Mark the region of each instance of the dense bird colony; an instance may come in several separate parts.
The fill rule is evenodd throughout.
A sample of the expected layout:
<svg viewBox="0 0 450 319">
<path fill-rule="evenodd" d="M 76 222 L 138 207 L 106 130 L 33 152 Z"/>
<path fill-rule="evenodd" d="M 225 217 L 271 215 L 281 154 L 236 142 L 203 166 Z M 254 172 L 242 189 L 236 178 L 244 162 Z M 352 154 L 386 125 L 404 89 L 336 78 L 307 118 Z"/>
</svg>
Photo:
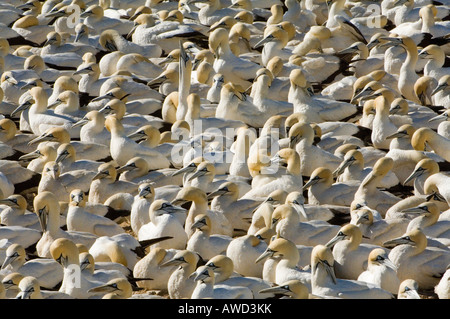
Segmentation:
<svg viewBox="0 0 450 319">
<path fill-rule="evenodd" d="M 386 0 L 370 1 L 332 0 L 2 0 L 0 6 L 0 298 L 63 298 L 270 299 L 281 298 L 307 299 L 450 298 L 450 63 L 450 0 Z"/>
</svg>

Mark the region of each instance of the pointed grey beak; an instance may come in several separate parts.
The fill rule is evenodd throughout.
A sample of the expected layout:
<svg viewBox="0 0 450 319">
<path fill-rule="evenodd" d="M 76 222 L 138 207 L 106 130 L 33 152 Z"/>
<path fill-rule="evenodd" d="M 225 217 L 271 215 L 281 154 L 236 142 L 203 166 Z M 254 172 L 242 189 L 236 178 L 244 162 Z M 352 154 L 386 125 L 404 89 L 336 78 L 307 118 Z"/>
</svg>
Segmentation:
<svg viewBox="0 0 450 319">
<path fill-rule="evenodd" d="M 26 154 L 23 155 L 19 157 L 19 160 L 31 160 L 39 157 L 43 155 L 37 150 L 36 151 Z"/>
<path fill-rule="evenodd" d="M 207 196 L 207 199 L 211 199 L 218 196 L 221 196 L 228 193 L 228 189 L 219 189 L 211 193 Z"/>
<path fill-rule="evenodd" d="M 31 107 L 31 105 L 35 102 L 32 100 L 27 100 L 20 105 L 14 110 L 11 112 L 10 116 L 13 117 L 20 112 L 25 110 Z"/>
<path fill-rule="evenodd" d="M 382 244 L 382 246 L 388 248 L 392 248 L 396 246 L 404 244 L 413 245 L 414 243 L 414 242 L 410 240 L 409 236 L 404 236 L 397 238 L 387 241 Z"/>
<path fill-rule="evenodd" d="M 355 160 L 355 159 L 353 156 L 349 158 L 341 163 L 337 169 L 333 172 L 333 176 L 336 177 L 342 174 L 346 168 L 352 165 Z"/>
<path fill-rule="evenodd" d="M 331 248 L 338 242 L 344 239 L 345 237 L 345 236 L 340 230 L 337 235 L 330 240 L 329 241 L 329 242 L 325 244 L 325 246 Z"/>
<path fill-rule="evenodd" d="M 422 175 L 424 171 L 422 170 L 424 169 L 418 169 L 416 170 L 411 174 L 407 177 L 403 183 L 403 185 L 405 185 L 412 180 L 413 180 L 418 177 Z"/>
<path fill-rule="evenodd" d="M 257 43 L 255 44 L 254 49 L 256 49 L 273 40 L 273 36 L 270 35 L 266 37 L 261 40 Z"/>
<path fill-rule="evenodd" d="M 307 189 L 311 186 L 317 184 L 320 180 L 321 179 L 317 176 L 311 179 L 303 186 L 302 191 L 306 190 Z"/>
<path fill-rule="evenodd" d="M 255 263 L 258 263 L 267 259 L 268 258 L 273 256 L 275 252 L 272 250 L 268 248 L 267 248 L 264 253 L 259 256 L 255 261 Z"/>
<path fill-rule="evenodd" d="M 432 96 L 439 92 L 440 91 L 444 90 L 447 86 L 447 83 L 442 83 L 444 84 L 439 85 L 432 91 L 431 96 Z"/>
<path fill-rule="evenodd" d="M 187 181 L 188 181 L 188 182 L 193 180 L 194 179 L 205 175 L 206 173 L 207 172 L 202 170 L 198 171 L 198 169 L 196 172 L 189 177 Z"/>
<path fill-rule="evenodd" d="M 197 166 L 193 165 L 189 165 L 172 173 L 172 176 L 176 176 L 181 174 L 194 172 L 196 170 Z"/>
<path fill-rule="evenodd" d="M 82 118 L 82 119 L 74 123 L 73 123 L 71 127 L 74 128 L 82 126 L 88 123 L 89 121 L 88 119 Z"/>
<path fill-rule="evenodd" d="M 69 154 L 69 153 L 65 151 L 66 152 L 64 152 L 57 154 L 57 156 L 55 160 L 56 163 L 60 163 L 61 162 L 65 159 L 66 159 Z"/>
</svg>

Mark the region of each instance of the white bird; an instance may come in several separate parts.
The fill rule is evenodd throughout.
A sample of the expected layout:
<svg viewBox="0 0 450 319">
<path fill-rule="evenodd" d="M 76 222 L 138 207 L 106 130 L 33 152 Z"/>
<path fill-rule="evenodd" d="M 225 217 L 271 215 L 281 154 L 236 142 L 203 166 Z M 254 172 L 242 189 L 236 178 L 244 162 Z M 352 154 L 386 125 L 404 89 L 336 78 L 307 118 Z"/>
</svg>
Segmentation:
<svg viewBox="0 0 450 319">
<path fill-rule="evenodd" d="M 378 211 L 383 217 L 390 207 L 402 199 L 387 191 L 380 190 L 376 187 L 380 186 L 380 182 L 393 167 L 394 161 L 391 157 L 387 157 L 380 158 L 375 164 L 371 173 L 363 180 L 354 194 L 354 199 L 363 200 L 367 202 L 367 206 Z"/>
<path fill-rule="evenodd" d="M 162 49 L 159 45 L 150 43 L 146 44 L 137 44 L 133 42 L 129 41 L 122 37 L 116 29 L 109 29 L 101 32 L 99 40 L 100 45 L 105 49 L 112 52 L 117 50 L 126 54 L 133 53 L 137 53 L 148 58 L 156 58 L 160 57 L 162 53 Z"/>
<path fill-rule="evenodd" d="M 296 245 L 313 246 L 320 244 L 324 244 L 331 240 L 339 229 L 339 227 L 323 221 L 315 220 L 303 222 L 300 222 L 299 214 L 295 211 L 294 207 L 288 204 L 282 204 L 273 211 L 271 219 L 271 228 L 275 230 L 280 237 L 290 240 Z"/>
<path fill-rule="evenodd" d="M 245 89 L 249 87 L 253 81 L 260 66 L 254 62 L 248 61 L 234 55 L 231 50 L 228 41 L 228 33 L 226 29 L 222 28 L 217 28 L 209 35 L 209 46 L 211 51 L 216 54 L 217 57 L 213 65 L 215 72 L 224 75 L 224 82 L 230 82 L 241 86 Z"/>
<path fill-rule="evenodd" d="M 46 258 L 36 258 L 26 261 L 26 253 L 24 247 L 18 244 L 11 244 L 6 251 L 6 258 L 2 265 L 2 273 L 17 272 L 24 276 L 34 276 L 39 282 L 41 287 L 48 289 L 54 289 L 63 281 L 63 268 L 55 260 Z"/>
<path fill-rule="evenodd" d="M 270 298 L 272 295 L 261 295 L 258 291 L 271 287 L 271 283 L 257 277 L 247 276 L 241 276 L 235 272 L 234 268 L 234 264 L 232 260 L 228 257 L 223 255 L 216 255 L 208 261 L 205 265 L 213 270 L 215 275 L 215 283 L 216 287 L 224 285 L 224 286 L 241 287 L 248 287 L 252 292 L 255 299 L 261 299 Z"/>
<path fill-rule="evenodd" d="M 398 299 L 421 299 L 421 298 L 418 291 L 419 291 L 419 287 L 417 282 L 413 279 L 405 279 L 400 284 L 397 296 Z"/>
<path fill-rule="evenodd" d="M 323 167 L 319 167 L 313 171 L 308 182 L 303 186 L 303 190 L 308 189 L 308 204 L 321 205 L 326 204 L 342 206 L 350 206 L 354 198 L 360 184 L 360 182 L 356 181 L 340 182 L 334 183 L 333 179 L 333 175 L 331 170 Z"/>
<path fill-rule="evenodd" d="M 8 206 L 8 208 L 3 209 L 0 214 L 1 223 L 7 226 L 20 226 L 34 229 L 41 230 L 38 218 L 34 213 L 27 210 L 27 204 L 26 200 L 22 195 L 18 194 L 14 194 L 12 195 L 0 200 L 0 204 Z"/>
<path fill-rule="evenodd" d="M 187 250 L 180 250 L 169 260 L 160 265 L 163 267 L 168 266 L 178 266 L 180 267 L 173 271 L 168 280 L 167 285 L 168 292 L 171 299 L 178 299 L 191 298 L 192 293 L 195 288 L 196 284 L 195 279 L 189 276 L 195 271 L 197 264 L 199 260 L 199 256 L 197 253 Z"/>
<path fill-rule="evenodd" d="M 274 283 L 280 284 L 293 279 L 297 279 L 309 289 L 311 288 L 311 271 L 300 269 L 297 265 L 300 258 L 299 252 L 294 243 L 289 240 L 281 238 L 275 238 L 268 246 L 265 252 L 257 258 L 256 263 L 264 261 L 267 263 L 267 258 L 274 257 L 279 260 L 276 266 L 273 270 L 275 272 Z"/>
<path fill-rule="evenodd" d="M 253 212 L 262 202 L 251 199 L 239 198 L 240 196 L 238 186 L 232 182 L 225 182 L 219 186 L 219 188 L 208 195 L 208 199 L 212 199 L 211 206 L 212 210 L 220 211 L 225 215 L 232 225 L 234 231 L 242 231 L 247 232 L 251 222 Z"/>
<path fill-rule="evenodd" d="M 133 22 L 122 19 L 116 19 L 104 16 L 104 10 L 100 5 L 93 4 L 85 9 L 81 16 L 83 19 L 84 17 L 83 23 L 90 29 L 91 33 L 97 35 L 101 34 L 104 30 L 111 29 L 115 29 L 121 34 L 128 34 L 131 30 L 133 26 Z"/>
<path fill-rule="evenodd" d="M 59 238 L 64 238 L 77 243 L 81 243 L 87 247 L 90 247 L 98 237 L 88 232 L 65 231 L 60 228 L 60 222 L 59 217 L 60 211 L 60 207 L 56 196 L 51 193 L 46 191 L 36 196 L 33 201 L 35 213 L 37 214 L 40 221 L 43 233 L 36 246 L 36 250 L 39 256 L 43 258 L 51 258 L 50 247 L 54 241 Z M 78 261 L 78 254 L 77 259 Z"/>
<path fill-rule="evenodd" d="M 74 299 L 70 295 L 60 292 L 41 290 L 41 282 L 33 276 L 26 276 L 19 282 L 18 287 L 20 290 L 15 299 Z"/>
<path fill-rule="evenodd" d="M 101 163 L 101 162 L 90 160 L 81 159 L 77 159 L 76 151 L 74 146 L 69 143 L 62 143 L 57 150 L 57 155 L 54 161 L 59 164 L 61 169 L 61 173 L 63 174 L 67 172 L 79 170 L 90 171 L 96 172 Z"/>
<path fill-rule="evenodd" d="M 396 265 L 398 277 L 401 281 L 412 278 L 416 281 L 422 289 L 432 289 L 439 283 L 439 279 L 444 272 L 450 261 L 450 253 L 446 250 L 435 247 L 427 246 L 427 239 L 421 230 L 415 229 L 405 233 L 403 236 L 395 238 L 384 243 L 383 246 L 392 248 L 389 254 L 389 259 Z M 410 266 L 414 263 L 414 267 Z"/>
<path fill-rule="evenodd" d="M 370 253 L 368 257 L 368 263 L 367 270 L 363 272 L 358 276 L 357 280 L 375 284 L 375 285 L 392 293 L 393 294 L 397 294 L 399 290 L 400 285 L 400 281 L 397 276 L 396 271 L 396 266 L 388 259 L 388 253 L 384 249 L 380 248 L 374 248 Z"/>
<path fill-rule="evenodd" d="M 123 233 L 123 228 L 118 225 L 117 223 L 110 219 L 99 215 L 92 214 L 85 210 L 86 200 L 86 195 L 81 189 L 75 189 L 70 192 L 70 198 L 69 207 L 66 218 L 67 220 L 67 229 L 70 231 L 77 231 L 88 232 L 98 236 L 112 236 Z"/>
<path fill-rule="evenodd" d="M 334 154 L 320 148 L 313 144 L 314 140 L 314 131 L 310 124 L 301 122 L 298 122 L 291 127 L 289 131 L 289 143 L 290 147 L 295 149 L 300 156 L 301 165 L 300 169 L 301 175 L 310 176 L 317 167 L 323 167 L 332 171 L 338 168 L 342 160 Z"/>
<path fill-rule="evenodd" d="M 92 281 L 82 274 L 79 261 L 79 252 L 77 247 L 74 242 L 66 238 L 56 238 L 49 248 L 49 256 L 61 264 L 64 269 L 63 281 L 59 290 L 59 292 L 67 294 L 74 298 L 85 299 L 94 297 L 94 294 L 87 292 L 90 289 L 103 283 L 96 281 Z M 73 274 L 74 270 L 77 274 L 77 280 L 74 282 Z"/>
<path fill-rule="evenodd" d="M 65 173 L 61 173 L 61 168 L 59 164 L 54 161 L 50 161 L 45 164 L 41 175 L 41 179 L 38 186 L 38 193 L 44 192 L 46 191 L 54 193 L 58 197 L 61 202 L 68 202 L 70 197 L 70 192 L 74 189 L 78 188 L 85 192 L 89 191 L 92 179 L 96 175 L 96 171 L 89 171 L 81 170 L 69 171 Z"/>
<path fill-rule="evenodd" d="M 356 280 L 361 273 L 367 269 L 368 257 L 372 250 L 379 247 L 379 246 L 371 244 L 366 244 L 362 243 L 362 233 L 358 226 L 351 224 L 347 224 L 341 228 L 331 240 L 324 245 L 333 249 L 333 256 L 335 260 L 334 268 L 337 278 Z"/>
<path fill-rule="evenodd" d="M 139 156 L 145 159 L 149 165 L 149 169 L 155 169 L 168 168 L 170 165 L 170 161 L 157 151 L 138 144 L 125 135 L 123 126 L 117 118 L 113 116 L 109 116 L 106 120 L 105 125 L 107 129 L 111 132 L 111 138 L 110 149 L 111 157 L 120 165 L 125 165 L 129 159 Z"/>
<path fill-rule="evenodd" d="M 208 260 L 215 256 L 219 254 L 225 255 L 228 246 L 232 239 L 233 238 L 225 235 L 215 234 L 211 232 L 211 221 L 209 217 L 204 214 L 200 214 L 194 219 L 194 223 L 191 225 L 191 229 L 195 231 L 189 238 L 187 242 L 186 249 L 191 250 L 197 252 L 201 256 L 203 260 Z"/>
<path fill-rule="evenodd" d="M 411 231 L 416 228 L 420 228 L 427 237 L 433 239 L 448 238 L 449 227 L 450 221 L 446 220 L 439 220 L 440 212 L 439 207 L 435 203 L 431 202 L 427 203 L 427 202 L 414 207 L 403 210 L 403 212 L 414 213 L 419 213 L 420 215 L 410 221 L 407 228 L 405 232 Z"/>
<path fill-rule="evenodd" d="M 125 193 L 131 196 L 137 195 L 137 184 L 126 181 L 122 181 L 116 180 L 117 176 L 117 171 L 114 165 L 110 162 L 108 163 L 104 163 L 99 166 L 97 172 L 93 177 L 89 189 L 89 195 L 88 202 L 93 203 L 104 203 L 111 197 L 117 194 L 121 194 Z"/>
<path fill-rule="evenodd" d="M 346 153 L 343 161 L 339 167 L 333 173 L 334 176 L 338 175 L 337 182 L 343 182 L 353 180 L 357 180 L 361 181 L 372 171 L 372 167 L 364 167 L 364 158 L 361 152 L 357 150 L 351 150 Z M 398 184 L 399 182 L 398 178 L 393 172 L 389 172 L 383 179 L 380 184 L 380 187 L 390 188 Z"/>
<path fill-rule="evenodd" d="M 335 121 L 342 120 L 346 118 L 354 116 L 357 112 L 356 106 L 349 103 L 332 100 L 326 97 L 316 96 L 313 93 L 309 84 L 306 79 L 303 71 L 299 69 L 291 70 L 289 77 L 291 85 L 288 97 L 288 102 L 292 103 L 294 113 L 301 113 L 305 114 L 307 123 L 320 123 L 326 121 Z"/>
<path fill-rule="evenodd" d="M 253 295 L 250 289 L 246 287 L 238 287 L 226 286 L 222 285 L 218 287 L 215 287 L 215 275 L 212 269 L 206 266 L 201 266 L 191 275 L 195 276 L 194 279 L 197 283 L 191 296 L 191 299 L 202 299 L 206 298 L 221 299 L 253 299 Z"/>
<path fill-rule="evenodd" d="M 186 210 L 180 207 L 173 206 L 170 202 L 160 199 L 156 199 L 150 206 L 149 212 L 150 222 L 141 226 L 138 232 L 137 236 L 139 240 L 145 240 L 159 237 L 168 236 L 173 237 L 160 243 L 155 244 L 154 246 L 166 249 L 185 249 L 188 240 L 188 236 L 184 230 L 183 224 L 179 221 L 184 219 Z M 177 214 L 182 214 L 182 217 L 173 216 Z"/>
<path fill-rule="evenodd" d="M 364 299 L 368 298 L 373 299 L 393 299 L 393 294 L 373 284 L 361 281 L 341 279 L 336 278 L 334 271 L 334 258 L 331 249 L 323 245 L 318 245 L 314 247 L 311 257 L 311 280 L 312 294 L 326 298 L 360 299 Z"/>
<path fill-rule="evenodd" d="M 149 254 L 147 254 L 134 265 L 133 272 L 133 278 L 152 278 L 152 280 L 141 281 L 137 282 L 138 287 L 149 289 L 168 290 L 168 281 L 171 275 L 178 267 L 177 265 L 163 266 L 164 263 L 172 259 L 178 251 L 174 249 L 164 249 L 160 247 L 150 248 Z"/>
</svg>

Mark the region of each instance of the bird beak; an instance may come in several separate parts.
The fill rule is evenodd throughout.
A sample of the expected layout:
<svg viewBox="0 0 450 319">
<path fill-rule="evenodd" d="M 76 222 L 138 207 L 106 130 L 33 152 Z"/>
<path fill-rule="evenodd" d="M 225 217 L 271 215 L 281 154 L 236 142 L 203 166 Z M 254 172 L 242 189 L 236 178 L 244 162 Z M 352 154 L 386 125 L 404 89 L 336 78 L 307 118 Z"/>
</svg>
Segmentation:
<svg viewBox="0 0 450 319">
<path fill-rule="evenodd" d="M 282 286 L 276 286 L 274 287 L 266 288 L 259 291 L 259 293 L 265 293 L 282 294 L 286 294 L 287 290 Z"/>
<path fill-rule="evenodd" d="M 74 42 L 78 42 L 83 34 L 85 34 L 85 30 L 84 29 L 80 29 L 76 34 L 76 36 Z"/>
<path fill-rule="evenodd" d="M 399 245 L 406 244 L 407 244 L 411 245 L 415 243 L 409 239 L 410 238 L 406 236 L 402 236 L 385 242 L 381 245 L 384 247 L 388 248 L 392 248 Z"/>
<path fill-rule="evenodd" d="M 397 270 L 397 266 L 389 259 L 385 258 L 387 259 L 384 259 L 382 263 L 386 266 L 396 271 Z"/>
<path fill-rule="evenodd" d="M 88 291 L 88 293 L 108 293 L 113 292 L 117 290 L 113 285 L 109 284 L 104 284 L 106 285 L 101 285 L 96 287 L 90 288 Z"/>
<path fill-rule="evenodd" d="M 154 85 L 162 84 L 163 82 L 167 80 L 167 76 L 165 75 L 161 75 L 157 77 L 152 80 L 150 80 L 147 84 L 147 86 L 151 86 L 150 87 Z"/>
<path fill-rule="evenodd" d="M 407 177 L 403 183 L 403 185 L 405 185 L 412 180 L 413 180 L 418 177 L 422 175 L 423 173 L 423 171 L 421 170 L 415 170 L 414 172 Z"/>
<path fill-rule="evenodd" d="M 379 44 L 379 42 L 377 38 L 376 40 L 372 41 L 367 44 L 367 47 L 369 51 L 373 48 L 378 44 Z"/>
<path fill-rule="evenodd" d="M 268 36 L 264 38 L 257 43 L 255 44 L 254 49 L 256 49 L 273 40 L 273 37 L 272 36 Z"/>
<path fill-rule="evenodd" d="M 62 152 L 64 153 L 59 153 L 56 158 L 55 161 L 57 163 L 59 163 L 65 159 L 70 154 L 67 152 Z"/>
<path fill-rule="evenodd" d="M 138 196 L 142 198 L 143 198 L 148 195 L 152 193 L 151 192 L 150 188 L 146 187 L 144 188 L 139 192 Z"/>
<path fill-rule="evenodd" d="M 270 250 L 272 249 L 267 248 L 264 253 L 259 256 L 255 261 L 255 263 L 258 263 L 267 259 L 268 258 L 273 256 L 274 255 L 274 251 Z"/>
<path fill-rule="evenodd" d="M 78 70 L 73 73 L 73 75 L 77 75 L 88 74 L 90 70 L 88 68 L 85 68 Z"/>
<path fill-rule="evenodd" d="M 99 96 L 91 100 L 91 102 L 94 102 L 99 101 L 105 99 L 106 99 L 110 100 L 114 98 L 113 94 L 107 93 L 106 94 Z"/>
<path fill-rule="evenodd" d="M 39 157 L 43 155 L 38 151 L 35 151 L 21 156 L 20 155 L 19 160 L 31 160 Z"/>
<path fill-rule="evenodd" d="M 160 267 L 175 266 L 177 266 L 183 263 L 183 261 L 182 261 L 177 258 L 176 259 L 172 259 L 165 262 L 161 264 L 160 263 Z"/>
<path fill-rule="evenodd" d="M 308 220 L 308 216 L 307 215 L 303 204 L 297 203 L 293 203 L 294 208 L 299 212 L 299 214 L 303 216 L 306 220 Z"/>
<path fill-rule="evenodd" d="M 385 41 L 387 41 L 387 43 L 381 45 L 383 46 L 387 46 L 391 44 L 392 45 L 397 46 L 395 45 L 400 45 L 402 44 L 402 40 L 401 38 L 389 37 L 382 37 L 381 39 Z"/>
<path fill-rule="evenodd" d="M 413 207 L 405 209 L 400 212 L 405 213 L 417 213 L 421 214 L 425 213 L 429 213 L 428 211 L 419 206 L 415 206 L 417 207 Z"/>
<path fill-rule="evenodd" d="M 105 177 L 109 176 L 109 173 L 104 171 L 101 171 L 97 173 L 92 179 L 93 181 L 99 179 L 105 178 Z"/>
<path fill-rule="evenodd" d="M 30 145 L 38 143 L 45 141 L 50 141 L 51 138 L 45 135 L 40 135 L 42 136 L 39 136 L 35 138 L 28 142 L 28 145 Z"/>
<path fill-rule="evenodd" d="M 336 177 L 342 174 L 347 167 L 351 166 L 354 161 L 354 159 L 355 158 L 351 157 L 350 158 L 342 162 L 337 169 L 333 172 L 333 176 Z"/>
<path fill-rule="evenodd" d="M 174 206 L 173 204 L 166 206 L 163 210 L 169 213 L 185 213 L 186 211 L 187 210 L 183 208 L 178 206 Z"/>
<path fill-rule="evenodd" d="M 191 229 L 197 229 L 197 228 L 199 229 L 204 226 L 206 225 L 204 220 L 202 219 L 199 220 L 192 224 Z"/>
<path fill-rule="evenodd" d="M 34 103 L 34 100 L 30 99 L 24 102 L 20 105 L 14 110 L 10 113 L 11 117 L 13 117 L 18 113 L 27 109 Z"/>
<path fill-rule="evenodd" d="M 117 169 L 117 174 L 120 174 L 127 171 L 130 171 L 136 168 L 136 166 L 132 164 L 127 164 L 129 165 L 125 165 Z"/>
<path fill-rule="evenodd" d="M 138 26 L 139 25 L 134 25 L 133 27 L 127 35 L 126 38 L 129 39 L 130 39 L 133 34 L 137 28 Z"/>
<path fill-rule="evenodd" d="M 88 119 L 82 118 L 82 119 L 72 124 L 72 128 L 74 128 L 82 126 L 88 123 L 89 121 Z"/>
<path fill-rule="evenodd" d="M 331 248 L 338 242 L 344 239 L 345 237 L 345 236 L 340 234 L 340 231 L 339 233 L 325 244 L 325 246 Z"/>
<path fill-rule="evenodd" d="M 428 120 L 428 122 L 431 122 L 439 120 L 447 120 L 447 117 L 442 114 L 439 115 L 434 117 Z"/>
<path fill-rule="evenodd" d="M 43 208 L 38 210 L 37 214 L 41 227 L 42 231 L 45 232 L 46 232 L 47 228 L 47 212 L 45 207 Z"/>
<path fill-rule="evenodd" d="M 63 103 L 62 102 L 60 99 L 56 99 L 55 102 L 54 102 L 46 107 L 49 109 L 53 108 L 55 107 Z"/>
<path fill-rule="evenodd" d="M 397 132 L 385 138 L 388 139 L 400 138 L 404 136 L 405 136 L 404 132 Z"/>
<path fill-rule="evenodd" d="M 207 199 L 211 199 L 218 196 L 221 196 L 228 193 L 228 190 L 222 189 L 218 189 L 220 190 L 217 190 L 211 193 L 207 196 Z"/>
<path fill-rule="evenodd" d="M 357 52 L 358 49 L 356 47 L 352 46 L 349 47 L 338 52 L 338 54 L 347 54 Z"/>
<path fill-rule="evenodd" d="M 144 132 L 143 134 L 140 130 L 127 136 L 129 138 L 134 140 L 138 140 L 145 137 L 146 136 Z"/>
<path fill-rule="evenodd" d="M 303 186 L 302 191 L 304 191 L 309 188 L 309 187 L 318 183 L 320 179 L 317 175 L 316 177 L 315 177 L 311 179 Z"/>
<path fill-rule="evenodd" d="M 188 182 L 193 180 L 194 179 L 205 175 L 206 173 L 206 172 L 202 170 L 198 171 L 198 169 L 196 172 L 189 177 L 187 181 L 188 181 Z"/>
<path fill-rule="evenodd" d="M 10 255 L 12 256 L 7 256 L 4 261 L 1 267 L 1 269 L 4 269 L 9 265 L 16 260 L 18 256 L 16 254 L 16 256 L 14 255 Z"/>
<path fill-rule="evenodd" d="M 176 176 L 181 174 L 193 172 L 196 170 L 196 167 L 193 167 L 189 165 L 187 166 L 182 168 L 178 170 L 173 173 L 172 172 L 172 176 Z"/>
<path fill-rule="evenodd" d="M 444 90 L 447 86 L 447 83 L 446 83 L 439 85 L 432 91 L 431 96 L 433 96 L 434 95 L 440 91 Z"/>
</svg>

